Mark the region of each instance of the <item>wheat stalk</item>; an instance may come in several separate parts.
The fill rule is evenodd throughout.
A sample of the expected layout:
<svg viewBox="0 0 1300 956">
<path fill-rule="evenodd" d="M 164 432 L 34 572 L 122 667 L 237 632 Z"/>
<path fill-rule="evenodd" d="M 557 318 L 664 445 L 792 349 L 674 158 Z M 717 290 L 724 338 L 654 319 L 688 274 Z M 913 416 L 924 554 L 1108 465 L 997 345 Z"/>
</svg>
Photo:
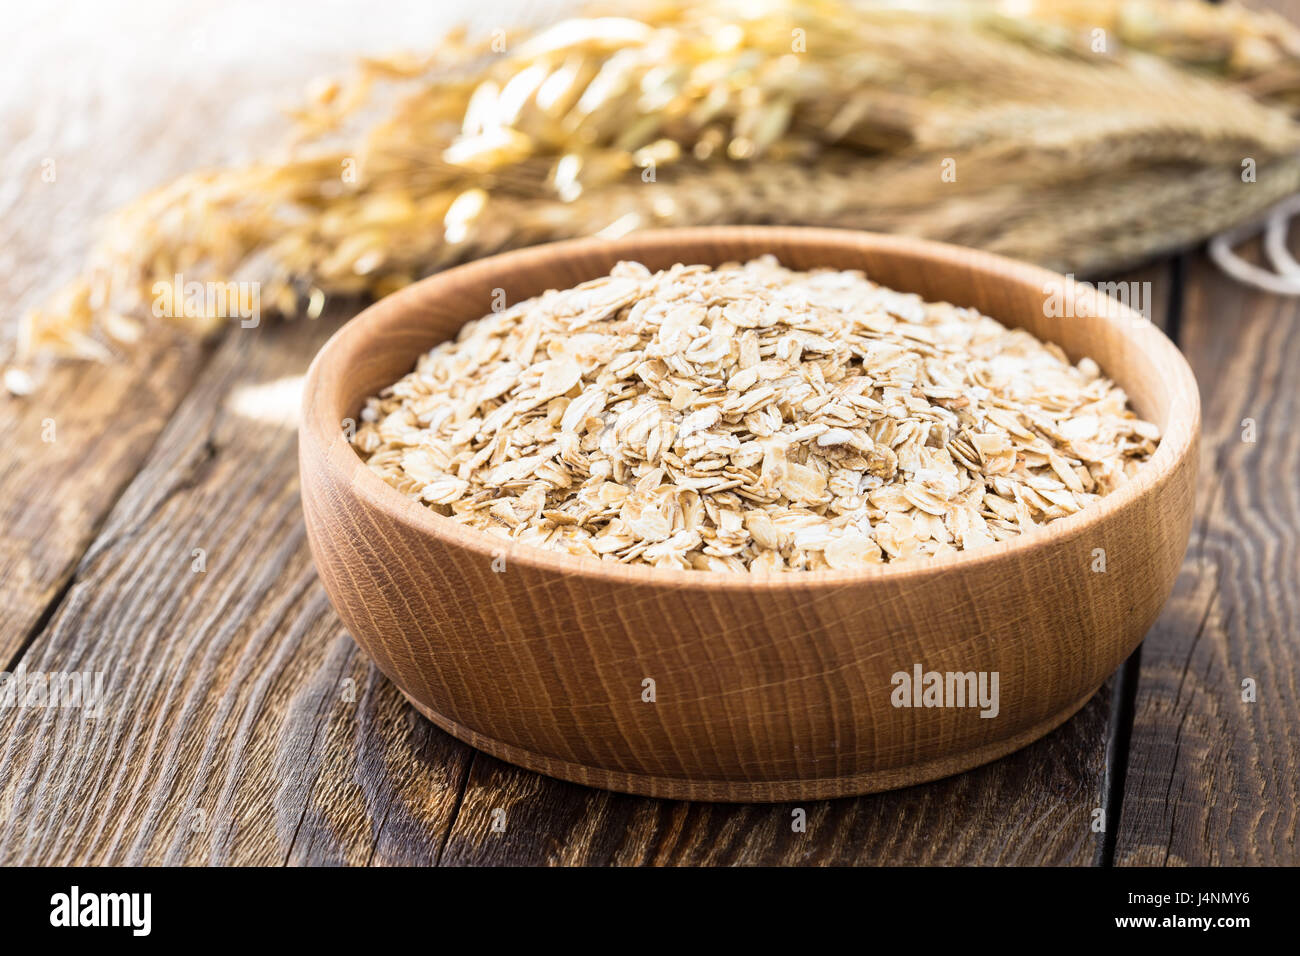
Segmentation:
<svg viewBox="0 0 1300 956">
<path fill-rule="evenodd" d="M 503 54 L 453 35 L 433 57 L 369 60 L 347 81 L 323 83 L 294 115 L 293 146 L 284 160 L 189 175 L 139 199 L 112 219 L 84 274 L 20 323 L 19 361 L 55 354 L 103 359 L 141 335 L 141 308 L 178 275 L 215 282 L 257 280 L 263 302 L 279 313 L 317 315 L 328 295 L 383 295 L 439 268 L 489 252 L 556 238 L 679 224 L 734 222 L 810 223 L 885 229 L 975 244 L 1078 273 L 1117 267 L 1192 242 L 1250 215 L 1298 187 L 1300 131 L 1286 107 L 1300 82 L 1297 33 L 1281 19 L 1192 1 L 1035 3 L 1013 19 L 996 4 L 950 0 L 905 9 L 820 0 L 761 6 L 714 2 L 649 4 L 634 16 L 587 15 L 508 40 Z M 206 312 L 176 320 L 195 335 L 210 334 L 229 320 Z M 1258 165 L 1258 181 L 1243 188 L 1240 165 L 1247 156 Z M 341 132 L 359 121 L 370 125 L 351 139 Z M 402 94 L 384 110 L 382 93 Z"/>
</svg>

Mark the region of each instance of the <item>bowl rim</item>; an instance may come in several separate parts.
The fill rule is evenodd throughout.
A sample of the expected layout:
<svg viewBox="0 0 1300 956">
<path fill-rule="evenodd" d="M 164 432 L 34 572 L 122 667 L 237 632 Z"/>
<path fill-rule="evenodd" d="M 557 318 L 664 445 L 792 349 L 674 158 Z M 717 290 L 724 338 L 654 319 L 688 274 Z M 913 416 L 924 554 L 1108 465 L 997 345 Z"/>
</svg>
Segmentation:
<svg viewBox="0 0 1300 956">
<path fill-rule="evenodd" d="M 312 460 L 328 470 L 333 484 L 350 489 L 360 502 L 410 532 L 434 538 L 490 562 L 496 558 L 537 571 L 624 584 L 669 586 L 679 590 L 735 591 L 797 589 L 831 590 L 886 579 L 905 582 L 983 568 L 1017 552 L 1054 545 L 1081 536 L 1129 509 L 1140 496 L 1167 481 L 1196 446 L 1200 430 L 1199 388 L 1184 356 L 1160 329 L 1129 307 L 1101 294 L 1096 287 L 1035 265 L 969 247 L 911 237 L 847 229 L 775 226 L 705 226 L 640 231 L 615 240 L 584 238 L 556 241 L 497 254 L 433 274 L 368 306 L 333 334 L 315 356 L 305 376 L 299 432 L 300 449 L 309 444 L 319 453 Z M 705 241 L 762 244 L 763 238 L 779 235 L 786 244 L 792 241 L 839 245 L 864 252 L 883 250 L 960 263 L 973 272 L 996 275 L 1000 281 L 1071 286 L 1075 302 L 1106 301 L 1106 310 L 1092 314 L 1118 330 L 1120 336 L 1169 370 L 1170 412 L 1156 451 L 1130 481 L 1092 505 L 1033 531 L 974 550 L 847 571 L 715 572 L 625 564 L 539 548 L 460 524 L 403 495 L 368 468 L 336 425 L 347 413 L 325 414 L 341 404 L 340 380 L 329 375 L 340 351 L 375 337 L 387 323 L 438 297 L 442 288 L 476 272 L 499 273 L 516 265 L 533 265 L 580 256 L 598 246 L 603 254 L 627 252 L 627 258 L 636 260 L 638 251 Z"/>
</svg>

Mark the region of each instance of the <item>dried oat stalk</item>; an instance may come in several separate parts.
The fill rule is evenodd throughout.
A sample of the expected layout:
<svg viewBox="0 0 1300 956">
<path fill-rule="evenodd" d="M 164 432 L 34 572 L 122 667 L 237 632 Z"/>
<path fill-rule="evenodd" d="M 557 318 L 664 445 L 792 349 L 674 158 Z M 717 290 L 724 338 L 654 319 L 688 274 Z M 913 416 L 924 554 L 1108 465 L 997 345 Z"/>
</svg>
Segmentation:
<svg viewBox="0 0 1300 956">
<path fill-rule="evenodd" d="M 1282 105 L 1299 86 L 1296 32 L 1281 19 L 1192 2 L 1030 4 L 1022 16 L 976 0 L 941 0 L 898 8 L 825 0 L 767 4 L 713 2 L 621 4 L 622 15 L 591 14 L 509 39 L 504 54 L 453 35 L 431 57 L 366 61 L 347 82 L 320 84 L 295 116 L 293 146 L 283 160 L 193 174 L 139 199 L 112 220 L 85 276 L 21 322 L 19 358 L 49 353 L 102 358 L 139 337 L 150 307 L 176 275 L 209 282 L 258 281 L 263 307 L 287 315 L 317 315 L 329 295 L 382 295 L 436 269 L 489 252 L 556 238 L 703 222 L 780 222 L 883 228 L 977 244 L 1075 272 L 1116 266 L 1198 239 L 1251 214 L 1295 188 L 1300 175 L 1300 130 Z M 228 323 L 219 311 L 188 313 L 175 320 L 197 335 Z M 1240 182 L 1243 156 L 1258 163 L 1257 183 Z M 1108 30 L 1106 50 L 1094 50 L 1097 27 Z"/>
</svg>

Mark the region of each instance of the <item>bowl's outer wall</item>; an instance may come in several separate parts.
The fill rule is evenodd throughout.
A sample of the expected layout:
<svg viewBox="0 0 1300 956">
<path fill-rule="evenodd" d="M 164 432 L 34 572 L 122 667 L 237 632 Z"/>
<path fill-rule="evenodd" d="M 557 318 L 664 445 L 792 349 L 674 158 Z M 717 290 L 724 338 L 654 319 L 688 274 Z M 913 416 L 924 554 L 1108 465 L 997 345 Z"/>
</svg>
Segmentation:
<svg viewBox="0 0 1300 956">
<path fill-rule="evenodd" d="M 1190 534 L 1199 411 L 1184 452 L 1155 475 L 1148 490 L 1098 522 L 1052 526 L 991 560 L 969 562 L 931 574 L 874 574 L 830 583 L 795 573 L 745 587 L 711 587 L 706 573 L 665 576 L 600 565 L 600 575 L 551 566 L 532 551 L 465 547 L 462 541 L 412 526 L 401 505 L 377 507 L 370 476 L 333 424 L 355 414 L 364 398 L 408 372 L 418 354 L 488 309 L 501 288 L 509 301 L 604 274 L 619 258 L 637 258 L 656 268 L 678 261 L 719 263 L 771 251 L 792 267 L 854 266 L 886 285 L 976 308 L 1061 344 L 1072 355 L 1090 354 L 1129 392 L 1141 413 L 1163 424 L 1176 420 L 1188 371 L 1162 368 L 1169 354 L 1141 347 L 1148 329 L 1131 335 L 1103 317 L 1045 317 L 1042 272 L 1025 267 L 990 273 L 987 257 L 948 247 L 850 233 L 781 229 L 739 229 L 705 239 L 629 248 L 578 243 L 559 260 L 544 247 L 454 270 L 379 303 L 333 339 L 311 370 L 301 448 L 303 502 L 309 540 L 325 587 L 350 632 L 398 686 L 444 727 L 499 755 L 572 780 L 660 795 L 720 799 L 781 799 L 863 792 L 940 776 L 1026 743 L 1072 713 L 1136 647 L 1168 598 Z M 896 708 L 893 674 L 923 670 L 999 674 L 999 714 L 982 719 L 978 707 Z M 654 681 L 654 703 L 643 700 L 647 679 Z"/>
</svg>

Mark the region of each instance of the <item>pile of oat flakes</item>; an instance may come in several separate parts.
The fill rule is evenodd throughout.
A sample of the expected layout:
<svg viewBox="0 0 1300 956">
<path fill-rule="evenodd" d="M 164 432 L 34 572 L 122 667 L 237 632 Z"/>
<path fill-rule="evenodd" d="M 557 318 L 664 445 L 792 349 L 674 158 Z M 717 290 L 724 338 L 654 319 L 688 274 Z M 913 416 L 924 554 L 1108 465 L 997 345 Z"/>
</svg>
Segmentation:
<svg viewBox="0 0 1300 956">
<path fill-rule="evenodd" d="M 564 291 L 553 291 L 469 323 L 457 338 L 420 357 L 416 370 L 367 403 L 352 443 L 371 468 L 395 488 L 459 522 L 520 543 L 617 561 L 687 569 L 752 571 L 845 569 L 977 548 L 1077 512 L 1123 483 L 1155 448 L 1159 430 L 1127 409 L 1126 396 L 1087 358 L 1072 366 L 1060 349 L 975 311 L 892 291 L 849 271 L 792 272 L 767 256 L 742 265 L 678 265 L 656 274 L 637 263 L 621 262 L 609 275 Z"/>
</svg>

